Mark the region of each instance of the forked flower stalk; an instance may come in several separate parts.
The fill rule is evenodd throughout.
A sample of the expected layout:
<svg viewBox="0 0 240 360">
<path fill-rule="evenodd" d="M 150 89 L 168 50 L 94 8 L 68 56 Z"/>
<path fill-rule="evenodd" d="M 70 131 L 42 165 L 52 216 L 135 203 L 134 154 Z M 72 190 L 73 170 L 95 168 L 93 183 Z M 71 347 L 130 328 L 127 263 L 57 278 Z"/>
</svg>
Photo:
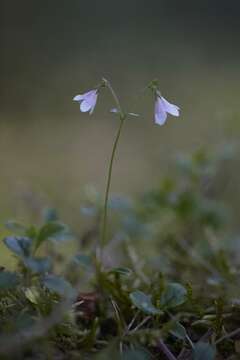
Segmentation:
<svg viewBox="0 0 240 360">
<path fill-rule="evenodd" d="M 120 119 L 120 122 L 118 130 L 114 141 L 110 159 L 107 177 L 107 181 L 104 200 L 103 213 L 102 224 L 100 236 L 100 240 L 97 247 L 97 258 L 101 263 L 102 259 L 102 254 L 104 246 L 106 242 L 107 232 L 107 226 L 108 208 L 109 194 L 112 176 L 112 170 L 117 148 L 121 133 L 126 117 L 126 115 L 122 109 L 119 99 L 117 95 L 111 85 L 109 81 L 105 79 L 103 79 L 103 86 L 107 87 L 111 93 L 116 105 Z"/>
</svg>

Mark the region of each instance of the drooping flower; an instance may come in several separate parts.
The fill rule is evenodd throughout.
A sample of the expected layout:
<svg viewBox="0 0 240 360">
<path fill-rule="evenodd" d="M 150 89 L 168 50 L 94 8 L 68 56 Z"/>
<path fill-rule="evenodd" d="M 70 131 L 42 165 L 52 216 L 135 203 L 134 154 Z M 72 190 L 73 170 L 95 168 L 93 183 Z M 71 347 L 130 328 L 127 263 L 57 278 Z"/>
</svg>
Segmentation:
<svg viewBox="0 0 240 360">
<path fill-rule="evenodd" d="M 80 106 L 80 111 L 84 112 L 88 112 L 91 114 L 92 114 L 96 105 L 98 94 L 98 90 L 96 89 L 92 90 L 91 90 L 83 94 L 76 95 L 73 99 L 75 101 L 79 102 Z"/>
<path fill-rule="evenodd" d="M 158 93 L 156 94 L 155 107 L 154 113 L 155 123 L 159 125 L 163 125 L 165 122 L 167 118 L 167 114 L 170 114 L 177 117 L 180 115 L 180 108 L 177 106 L 168 102 L 167 100 Z"/>
</svg>

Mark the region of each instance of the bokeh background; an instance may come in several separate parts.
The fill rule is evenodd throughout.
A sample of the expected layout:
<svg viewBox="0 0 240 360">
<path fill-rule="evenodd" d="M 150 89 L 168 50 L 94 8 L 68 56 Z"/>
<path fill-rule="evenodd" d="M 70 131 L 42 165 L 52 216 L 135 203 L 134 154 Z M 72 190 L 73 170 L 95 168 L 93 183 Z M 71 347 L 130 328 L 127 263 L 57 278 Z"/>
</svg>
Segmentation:
<svg viewBox="0 0 240 360">
<path fill-rule="evenodd" d="M 83 1 L 77 0 L 63 1 L 1 0 L 1 58 L 0 155 L 0 219 L 2 223 L 11 217 L 31 221 L 43 206 L 57 207 L 65 221 L 75 226 L 81 222 L 80 207 L 84 186 L 92 183 L 100 192 L 104 189 L 107 166 L 118 119 L 108 111 L 113 106 L 111 98 L 107 92 L 101 94 L 94 115 L 90 116 L 79 112 L 78 104 L 72 102 L 72 97 L 96 85 L 103 76 L 110 80 L 128 110 L 141 113 L 142 117 L 129 119 L 123 133 L 114 170 L 112 189 L 115 193 L 135 195 L 154 186 L 168 169 L 173 158 L 180 152 L 190 152 L 201 146 L 213 148 L 229 141 L 237 143 L 240 131 L 239 121 L 240 69 L 240 5 L 239 1 L 204 0 L 200 1 L 182 0 Z M 161 90 L 165 97 L 182 108 L 181 118 L 170 118 L 164 128 L 153 124 L 153 98 L 142 90 L 152 78 L 159 78 Z M 228 170 L 231 175 L 231 185 L 227 196 L 236 210 L 239 202 L 239 163 L 236 159 L 232 168 Z"/>
</svg>

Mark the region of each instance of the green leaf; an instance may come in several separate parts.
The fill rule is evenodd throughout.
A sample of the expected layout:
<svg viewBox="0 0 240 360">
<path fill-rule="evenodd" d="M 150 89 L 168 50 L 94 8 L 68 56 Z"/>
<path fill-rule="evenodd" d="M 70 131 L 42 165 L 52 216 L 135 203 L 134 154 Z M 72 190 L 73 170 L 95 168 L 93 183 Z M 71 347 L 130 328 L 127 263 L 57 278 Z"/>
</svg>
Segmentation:
<svg viewBox="0 0 240 360">
<path fill-rule="evenodd" d="M 151 297 L 152 296 L 147 295 L 140 291 L 135 291 L 130 294 L 130 298 L 133 304 L 140 310 L 148 314 L 154 315 L 159 314 L 162 312 L 152 304 Z"/>
<path fill-rule="evenodd" d="M 26 237 L 14 236 L 11 236 L 7 237 L 3 240 L 5 244 L 12 252 L 21 257 L 29 256 L 30 255 L 31 239 L 30 239 Z"/>
<path fill-rule="evenodd" d="M 174 321 L 170 324 L 170 328 L 169 332 L 174 336 L 179 339 L 184 340 L 185 340 L 187 333 L 186 334 L 186 330 L 178 321 Z"/>
<path fill-rule="evenodd" d="M 130 200 L 129 199 L 122 196 L 111 196 L 111 199 L 110 197 L 108 205 L 110 209 L 115 210 L 122 211 L 126 211 L 130 209 L 132 205 Z"/>
<path fill-rule="evenodd" d="M 49 258 L 40 258 L 28 257 L 29 258 L 25 258 L 23 261 L 26 267 L 32 271 L 34 273 L 43 273 L 48 272 L 51 268 L 51 259 Z"/>
<path fill-rule="evenodd" d="M 82 206 L 81 209 L 81 213 L 85 216 L 87 216 L 91 217 L 96 216 L 98 212 L 98 208 L 97 207 L 93 205 L 92 206 L 88 205 L 90 206 Z"/>
<path fill-rule="evenodd" d="M 38 229 L 34 226 L 33 225 L 29 226 L 26 230 L 25 235 L 29 238 L 33 240 L 35 240 L 37 236 L 38 232 Z"/>
<path fill-rule="evenodd" d="M 172 308 L 182 304 L 186 301 L 187 290 L 180 284 L 178 283 L 168 283 L 166 287 L 161 296 L 160 302 L 163 307 L 168 308 Z"/>
<path fill-rule="evenodd" d="M 17 222 L 13 220 L 10 220 L 5 223 L 5 227 L 9 230 L 16 232 L 22 233 L 26 231 L 26 227 L 20 223 Z"/>
<path fill-rule="evenodd" d="M 92 259 L 90 256 L 82 254 L 78 254 L 74 256 L 72 260 L 74 264 L 79 265 L 89 270 L 89 269 L 93 268 Z"/>
<path fill-rule="evenodd" d="M 54 208 L 45 208 L 43 211 L 43 218 L 46 223 L 53 222 L 55 222 L 59 220 L 58 214 L 56 209 Z"/>
<path fill-rule="evenodd" d="M 36 305 L 38 304 L 39 293 L 35 287 L 31 287 L 33 288 L 27 288 L 25 291 L 25 295 L 28 300 L 32 303 Z"/>
<path fill-rule="evenodd" d="M 143 350 L 137 349 L 135 350 L 128 350 L 123 353 L 121 359 L 124 360 L 150 360 L 151 358 L 150 354 Z"/>
<path fill-rule="evenodd" d="M 22 312 L 17 315 L 16 316 L 14 323 L 15 331 L 20 331 L 24 329 L 28 329 L 33 326 L 34 322 L 34 320 L 29 314 L 25 312 Z"/>
<path fill-rule="evenodd" d="M 35 250 L 36 250 L 39 248 L 42 243 L 50 238 L 54 237 L 58 235 L 64 231 L 66 231 L 66 226 L 60 223 L 56 222 L 50 222 L 50 223 L 43 225 L 39 231 L 37 238 L 36 237 Z"/>
<path fill-rule="evenodd" d="M 64 278 L 53 275 L 48 275 L 44 277 L 43 282 L 44 285 L 49 291 L 54 292 L 61 296 L 68 297 L 72 297 L 75 295 L 75 291 L 69 282 L 67 282 Z"/>
<path fill-rule="evenodd" d="M 108 272 L 111 274 L 118 274 L 124 276 L 130 276 L 132 274 L 132 270 L 128 268 L 124 267 L 115 267 L 117 268 L 113 268 Z"/>
<path fill-rule="evenodd" d="M 216 351 L 214 347 L 208 343 L 202 342 L 198 342 L 195 346 L 193 353 L 193 359 L 196 360 L 214 360 L 215 358 Z"/>
<path fill-rule="evenodd" d="M 115 340 L 111 341 L 107 347 L 106 347 L 101 351 L 100 351 L 94 356 L 93 357 L 94 360 L 102 360 L 111 359 L 118 360 L 122 360 L 119 351 L 119 343 L 116 338 Z"/>
<path fill-rule="evenodd" d="M 16 273 L 14 273 L 6 271 L 1 271 L 0 274 L 0 290 L 8 290 L 16 287 L 19 283 L 19 278 Z"/>
</svg>

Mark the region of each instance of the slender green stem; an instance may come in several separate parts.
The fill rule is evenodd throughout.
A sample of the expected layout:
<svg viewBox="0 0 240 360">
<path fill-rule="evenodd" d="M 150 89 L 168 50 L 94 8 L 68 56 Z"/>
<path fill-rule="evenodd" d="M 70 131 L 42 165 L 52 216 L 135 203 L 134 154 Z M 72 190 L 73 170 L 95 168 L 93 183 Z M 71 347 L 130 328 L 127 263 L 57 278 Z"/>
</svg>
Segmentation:
<svg viewBox="0 0 240 360">
<path fill-rule="evenodd" d="M 117 147 L 121 133 L 122 129 L 126 116 L 122 109 L 118 98 L 110 83 L 107 80 L 103 79 L 106 87 L 109 89 L 115 101 L 120 118 L 120 122 L 119 126 L 113 145 L 109 166 L 107 178 L 107 182 L 104 201 L 103 216 L 101 235 L 99 245 L 99 249 L 97 249 L 99 258 L 101 261 L 102 255 L 102 250 L 106 242 L 107 228 L 108 203 L 109 198 L 109 194 L 111 182 L 113 165 L 115 157 Z"/>
<path fill-rule="evenodd" d="M 112 152 L 110 160 L 109 168 L 108 172 L 106 189 L 104 203 L 102 232 L 101 245 L 104 246 L 106 239 L 107 218 L 108 203 L 110 186 L 111 184 L 112 172 L 113 164 L 115 156 L 118 143 L 123 125 L 124 121 L 124 118 L 121 118 L 120 124 L 116 136 L 113 146 Z"/>
</svg>

